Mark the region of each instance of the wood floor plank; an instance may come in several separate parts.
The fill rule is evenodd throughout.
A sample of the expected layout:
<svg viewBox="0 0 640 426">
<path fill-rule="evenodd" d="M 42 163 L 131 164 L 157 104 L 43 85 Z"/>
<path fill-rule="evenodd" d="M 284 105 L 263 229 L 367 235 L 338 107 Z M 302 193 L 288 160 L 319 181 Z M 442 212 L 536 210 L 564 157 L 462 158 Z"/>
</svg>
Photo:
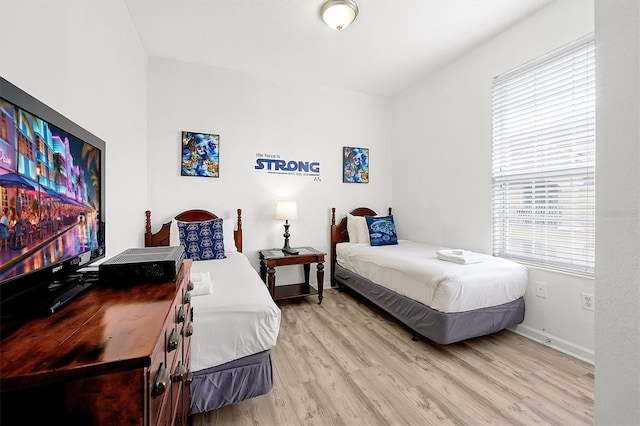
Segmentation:
<svg viewBox="0 0 640 426">
<path fill-rule="evenodd" d="M 294 386 L 300 383 L 311 380 L 313 376 L 313 371 L 309 367 L 303 353 L 299 350 L 297 345 L 289 339 L 279 339 L 277 344 L 272 353 L 272 360 L 277 358 L 280 362 L 278 363 L 273 362 L 274 377 L 283 381 L 274 380 L 277 383 L 281 383 L 285 386 Z"/>
<path fill-rule="evenodd" d="M 440 424 L 458 424 L 458 419 L 455 413 L 448 411 L 446 405 L 440 406 L 431 399 L 420 389 L 407 383 L 404 377 L 397 375 L 383 366 L 374 366 L 364 370 L 351 374 L 362 389 L 368 389 L 370 398 L 378 404 L 383 412 L 394 414 L 389 417 L 393 424 L 428 424 L 434 422 Z"/>
<path fill-rule="evenodd" d="M 320 306 L 313 297 L 281 302 L 282 320 L 278 342 L 272 353 L 274 386 L 270 393 L 207 413 L 192 416 L 192 425 L 417 425 L 474 425 L 478 424 L 521 425 L 593 425 L 594 371 L 593 366 L 508 331 L 445 346 L 423 339 L 412 341 L 410 331 L 382 312 L 350 294 L 327 288 Z"/>
</svg>

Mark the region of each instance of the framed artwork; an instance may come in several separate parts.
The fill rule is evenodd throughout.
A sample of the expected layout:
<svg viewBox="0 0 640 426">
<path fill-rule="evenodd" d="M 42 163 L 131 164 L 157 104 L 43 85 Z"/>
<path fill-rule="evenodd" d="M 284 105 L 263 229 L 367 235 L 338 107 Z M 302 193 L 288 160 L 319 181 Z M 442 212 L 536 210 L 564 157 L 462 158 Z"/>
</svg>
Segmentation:
<svg viewBox="0 0 640 426">
<path fill-rule="evenodd" d="M 211 134 L 182 131 L 181 171 L 181 176 L 192 176 L 219 177 L 219 146 L 220 136 L 215 134 Z"/>
<path fill-rule="evenodd" d="M 343 183 L 369 183 L 369 148 L 343 147 Z"/>
</svg>

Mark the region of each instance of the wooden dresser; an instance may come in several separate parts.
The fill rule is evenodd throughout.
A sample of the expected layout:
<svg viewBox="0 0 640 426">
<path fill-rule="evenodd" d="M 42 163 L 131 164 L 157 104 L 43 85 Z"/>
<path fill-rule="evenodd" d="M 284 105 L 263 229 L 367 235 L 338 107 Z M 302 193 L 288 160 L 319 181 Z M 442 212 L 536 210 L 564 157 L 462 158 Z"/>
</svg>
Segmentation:
<svg viewBox="0 0 640 426">
<path fill-rule="evenodd" d="M 176 281 L 159 284 L 140 284 L 128 287 L 95 287 L 52 316 L 19 322 L 3 322 L 0 351 L 0 381 L 2 425 L 12 424 L 187 425 L 190 406 L 190 342 L 193 314 L 190 301 L 190 274 L 191 260 L 184 260 Z"/>
</svg>

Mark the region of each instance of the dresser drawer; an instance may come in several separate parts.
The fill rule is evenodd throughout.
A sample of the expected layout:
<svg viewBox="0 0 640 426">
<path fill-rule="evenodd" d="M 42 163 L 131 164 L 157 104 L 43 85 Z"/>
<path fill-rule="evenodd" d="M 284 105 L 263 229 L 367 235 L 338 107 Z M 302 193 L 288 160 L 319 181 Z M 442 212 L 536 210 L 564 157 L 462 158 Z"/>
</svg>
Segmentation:
<svg viewBox="0 0 640 426">
<path fill-rule="evenodd" d="M 185 324 L 191 323 L 190 300 L 185 297 L 187 285 L 190 277 L 190 271 L 191 261 L 185 261 L 178 274 L 176 281 L 177 291 L 164 325 L 162 335 L 155 348 L 149 373 L 150 380 L 149 395 L 149 425 L 162 424 L 172 424 L 173 420 L 178 413 L 182 413 L 183 409 L 181 402 L 183 398 L 181 390 L 186 376 L 186 367 L 184 361 Z"/>
<path fill-rule="evenodd" d="M 183 416 L 182 415 L 183 408 L 182 403 L 182 397 L 183 385 L 186 375 L 186 370 L 184 365 L 181 359 L 176 359 L 176 363 L 174 365 L 172 370 L 171 383 L 171 403 L 173 408 L 174 418 Z"/>
<path fill-rule="evenodd" d="M 182 392 L 181 394 L 183 411 L 182 417 L 177 424 L 181 424 L 188 425 L 188 416 L 190 412 L 190 400 L 191 390 L 190 386 L 193 379 L 190 363 L 190 344 L 188 344 L 185 349 L 184 355 L 185 363 L 185 378 L 183 382 Z"/>
<path fill-rule="evenodd" d="M 149 425 L 164 424 L 164 422 L 159 419 L 171 417 L 171 405 L 167 403 L 170 392 L 170 367 L 166 361 L 166 343 L 168 338 L 167 328 L 165 327 L 156 347 L 149 371 L 148 402 L 149 400 Z"/>
<path fill-rule="evenodd" d="M 172 390 L 175 403 L 174 425 L 188 425 L 188 415 L 190 411 L 190 385 L 191 381 L 190 366 L 190 350 L 191 336 L 193 333 L 193 327 L 192 323 L 193 317 L 193 311 L 191 303 L 191 293 L 189 288 L 190 278 L 190 274 L 185 277 L 184 285 L 182 288 L 182 308 L 185 315 L 184 320 L 181 324 L 181 355 L 179 363 L 176 367 L 176 377 Z M 185 270 L 189 272 L 190 263 Z"/>
</svg>

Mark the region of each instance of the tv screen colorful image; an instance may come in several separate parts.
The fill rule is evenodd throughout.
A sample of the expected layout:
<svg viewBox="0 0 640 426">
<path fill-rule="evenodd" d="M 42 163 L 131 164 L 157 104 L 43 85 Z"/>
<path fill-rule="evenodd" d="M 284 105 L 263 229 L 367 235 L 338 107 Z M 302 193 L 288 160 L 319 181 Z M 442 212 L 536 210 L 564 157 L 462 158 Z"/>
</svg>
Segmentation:
<svg viewBox="0 0 640 426">
<path fill-rule="evenodd" d="M 100 140 L 83 134 L 82 139 L 72 132 L 88 133 L 5 81 L 1 81 L 6 85 L 0 93 L 0 280 L 3 299 L 6 295 L 4 283 L 28 277 L 45 280 L 64 270 L 74 270 L 104 255 L 103 181 L 104 143 Z M 57 123 L 42 118 L 29 107 L 51 116 Z M 22 95 L 10 100 L 4 96 L 15 92 Z M 43 275 L 35 274 L 42 271 L 48 271 Z M 25 280 L 23 286 L 32 284 Z"/>
</svg>

